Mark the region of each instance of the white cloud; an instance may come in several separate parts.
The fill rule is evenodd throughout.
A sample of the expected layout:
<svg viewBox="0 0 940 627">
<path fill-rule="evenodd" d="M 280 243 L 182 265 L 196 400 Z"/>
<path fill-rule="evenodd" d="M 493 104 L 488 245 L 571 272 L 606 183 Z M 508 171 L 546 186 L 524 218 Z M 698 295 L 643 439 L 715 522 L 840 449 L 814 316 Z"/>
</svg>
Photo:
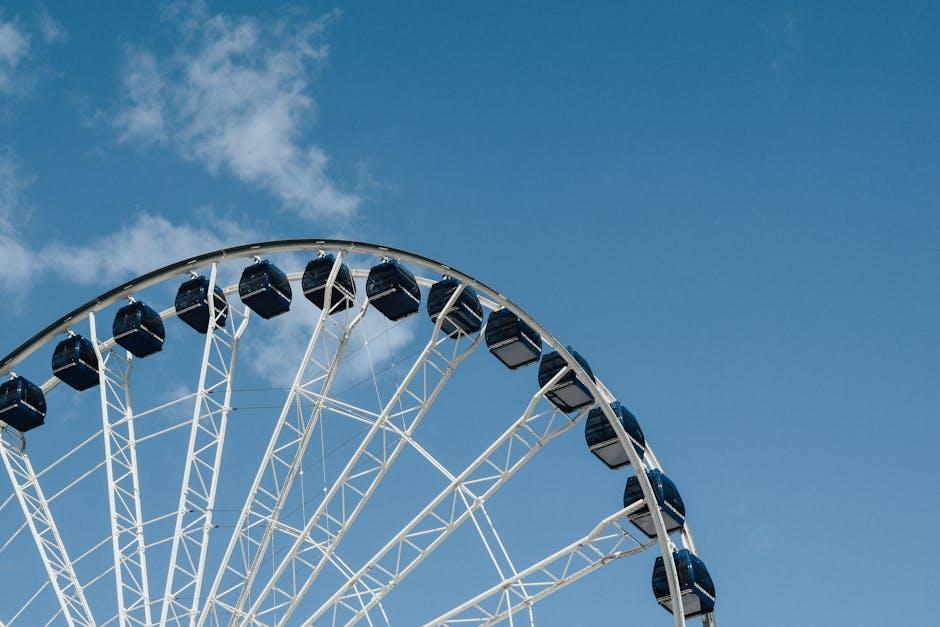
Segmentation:
<svg viewBox="0 0 940 627">
<path fill-rule="evenodd" d="M 293 380 L 296 369 L 303 355 L 312 329 L 310 311 L 305 311 L 302 303 L 295 302 L 291 310 L 269 321 L 254 316 L 250 330 L 242 343 L 242 350 L 249 356 L 247 362 L 253 372 L 271 385 L 277 387 L 289 386 Z"/>
<path fill-rule="evenodd" d="M 339 13 L 333 12 L 314 20 L 294 15 L 275 20 L 210 14 L 201 2 L 194 8 L 175 5 L 168 12 L 168 19 L 176 30 L 177 43 L 172 54 L 162 59 L 147 51 L 128 48 L 123 80 L 123 104 L 114 121 L 121 141 L 143 146 L 164 142 L 185 159 L 203 164 L 213 174 L 224 172 L 280 198 L 283 207 L 307 219 L 351 216 L 360 202 L 358 196 L 342 191 L 327 174 L 329 159 L 323 149 L 304 140 L 316 117 L 316 103 L 310 88 L 311 76 L 327 59 L 328 48 L 323 42 L 325 30 Z"/>
<path fill-rule="evenodd" d="M 298 285 L 294 285 L 294 298 L 290 311 L 270 321 L 256 319 L 250 332 L 243 342 L 243 349 L 249 356 L 247 360 L 255 374 L 273 386 L 284 387 L 291 384 L 320 314 L 319 310 L 306 301 Z M 351 334 L 333 387 L 334 391 L 345 389 L 371 378 L 372 370 L 381 371 L 388 362 L 415 339 L 416 316 L 394 324 L 389 322 L 376 310 L 369 308 L 356 330 Z M 285 269 L 296 269 L 304 267 L 299 257 L 295 261 L 281 260 Z M 351 308 L 348 314 L 337 314 L 336 320 L 344 324 L 350 322 L 355 313 Z M 316 352 L 313 358 L 323 363 L 327 361 L 327 355 Z M 357 287 L 360 303 L 363 297 L 364 284 L 358 281 Z"/>
<path fill-rule="evenodd" d="M 24 198 L 25 191 L 33 182 L 34 178 L 23 173 L 14 153 L 10 148 L 0 146 L 0 286 L 16 292 L 25 288 L 22 278 L 28 273 L 34 277 L 44 273 L 59 276 L 81 284 L 108 286 L 147 272 L 166 264 L 209 251 L 262 239 L 256 230 L 229 218 L 219 218 L 209 208 L 195 211 L 197 224 L 184 222 L 174 223 L 164 217 L 147 212 L 138 212 L 132 220 L 115 231 L 78 245 L 55 241 L 40 247 L 33 247 L 26 243 L 23 228 L 31 212 Z"/>
<path fill-rule="evenodd" d="M 32 180 L 21 173 L 12 151 L 0 148 L 0 287 L 17 293 L 27 287 L 21 278 L 27 274 L 33 277 L 52 275 L 66 278 L 75 283 L 107 287 L 175 261 L 209 251 L 262 239 L 257 231 L 234 220 L 217 218 L 210 209 L 195 212 L 198 223 L 175 223 L 164 217 L 147 212 L 138 212 L 132 220 L 115 231 L 78 245 L 57 241 L 36 248 L 25 243 L 22 226 L 29 213 L 22 194 Z"/>
<path fill-rule="evenodd" d="M 32 252 L 26 248 L 15 236 L 9 233 L 0 233 L 0 285 L 9 291 L 19 291 L 23 285 L 23 277 L 28 275 L 33 257 Z"/>
<path fill-rule="evenodd" d="M 22 279 L 31 262 L 31 252 L 19 241 L 17 224 L 28 217 L 29 212 L 23 200 L 23 192 L 32 183 L 32 178 L 22 174 L 13 151 L 7 147 L 0 147 L 0 286 L 10 288 L 22 283 Z"/>
<path fill-rule="evenodd" d="M 113 232 L 78 246 L 58 242 L 42 247 L 39 264 L 48 271 L 56 273 L 78 283 L 112 285 L 184 258 L 230 246 L 254 241 L 256 234 L 252 229 L 244 227 L 231 220 L 214 219 L 210 211 L 205 214 L 199 225 L 188 223 L 174 223 L 163 217 L 142 211 L 128 224 Z"/>
<path fill-rule="evenodd" d="M 343 387 L 352 386 L 367 378 L 371 379 L 373 370 L 378 374 L 385 364 L 393 359 L 401 349 L 410 344 L 415 339 L 417 322 L 419 314 L 395 323 L 391 323 L 375 309 L 370 308 L 361 322 L 358 332 L 351 336 L 349 345 L 338 381 Z M 357 287 L 363 292 L 364 283 Z"/>
<path fill-rule="evenodd" d="M 119 137 L 121 142 L 163 143 L 166 139 L 163 96 L 165 89 L 163 79 L 158 70 L 156 60 L 152 54 L 128 47 L 123 75 L 123 84 L 126 96 L 130 104 L 118 113 L 114 122 L 120 133 Z"/>
<path fill-rule="evenodd" d="M 33 31 L 38 31 L 41 40 L 40 44 L 60 44 L 67 42 L 67 33 L 45 8 L 40 8 L 32 28 L 27 29 L 17 16 L 5 20 L 0 8 L 0 96 L 17 96 L 29 93 L 35 85 L 37 78 L 47 72 L 40 63 L 25 63 L 33 60 L 34 53 L 42 51 L 42 45 L 37 48 L 33 44 Z"/>
<path fill-rule="evenodd" d="M 39 32 L 45 42 L 49 44 L 57 44 L 66 43 L 68 39 L 68 32 L 48 11 L 45 7 L 41 7 L 38 14 L 38 26 Z"/>
<path fill-rule="evenodd" d="M 29 34 L 23 31 L 16 21 L 4 21 L 0 17 L 0 93 L 7 94 L 14 93 L 19 88 L 17 72 L 21 63 L 29 55 L 30 39 Z"/>
<path fill-rule="evenodd" d="M 22 198 L 23 192 L 32 182 L 32 178 L 22 174 L 13 151 L 8 147 L 0 146 L 0 232 L 8 233 L 12 231 L 16 214 L 25 210 Z"/>
</svg>

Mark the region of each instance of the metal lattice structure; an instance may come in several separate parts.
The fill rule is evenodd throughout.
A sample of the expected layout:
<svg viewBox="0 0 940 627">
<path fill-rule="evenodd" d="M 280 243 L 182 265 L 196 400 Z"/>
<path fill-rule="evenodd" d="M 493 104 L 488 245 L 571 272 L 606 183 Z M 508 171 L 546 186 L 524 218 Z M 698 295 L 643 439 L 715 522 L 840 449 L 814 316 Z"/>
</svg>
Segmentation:
<svg viewBox="0 0 940 627">
<path fill-rule="evenodd" d="M 206 335 L 186 458 L 187 462 L 182 481 L 160 619 L 160 624 L 185 622 L 196 615 L 200 606 L 202 579 L 205 565 L 227 423 L 231 407 L 232 387 L 237 360 L 238 343 L 248 324 L 250 311 L 232 309 L 241 320 L 234 325 L 234 332 L 216 323 L 215 300 L 208 299 L 210 325 Z M 217 280 L 218 264 L 212 264 L 208 292 L 212 294 Z"/>
<path fill-rule="evenodd" d="M 658 507 L 649 508 L 657 536 L 650 540 L 631 525 L 628 518 L 656 497 L 646 470 L 662 469 L 649 443 L 640 453 L 609 405 L 616 397 L 538 322 L 497 291 L 448 266 L 408 252 L 360 243 L 323 240 L 288 240 L 217 251 L 162 268 L 116 288 L 62 317 L 0 361 L 0 375 L 17 372 L 41 383 L 49 404 L 47 425 L 24 434 L 1 421 L 0 453 L 12 487 L 0 504 L 0 571 L 13 564 L 22 575 L 6 587 L 0 625 L 253 625 L 534 624 L 540 606 L 575 590 L 587 576 L 637 555 L 664 555 L 673 625 L 685 625 L 680 580 L 671 556 L 678 547 L 696 551 L 689 523 L 671 537 Z M 566 413 L 550 402 L 548 391 L 571 373 L 582 382 L 609 423 L 638 478 L 644 501 L 601 514 L 570 512 L 584 535 L 551 538 L 539 548 L 526 533 L 525 519 L 504 508 L 508 493 L 559 446 L 552 444 L 582 424 L 590 406 Z M 207 297 L 208 324 L 203 335 L 172 323 L 163 353 L 138 359 L 101 330 L 117 303 L 134 298 L 156 305 L 168 298 L 181 276 L 207 274 L 209 296 L 218 288 L 228 301 L 223 312 L 214 297 Z M 505 380 L 507 369 L 479 354 L 486 328 L 461 333 L 452 325 L 465 292 L 478 296 L 484 311 L 509 310 L 538 333 L 547 350 L 558 351 L 566 365 L 542 386 Z M 295 296 L 288 315 L 267 320 L 242 301 L 233 278 L 253 256 L 275 256 L 298 294 L 305 275 L 300 263 L 323 253 L 333 254 L 319 309 Z M 433 321 L 423 314 L 392 320 L 381 316 L 362 289 L 371 267 L 389 257 L 417 270 L 416 282 L 425 291 L 443 276 L 459 282 Z M 41 369 L 53 341 L 68 332 L 89 337 L 98 363 L 98 389 L 78 394 Z M 424 439 L 425 423 L 455 415 L 453 442 Z M 455 552 L 466 557 L 457 576 L 444 576 Z M 480 388 L 483 377 L 504 378 L 498 393 Z M 156 310 L 168 326 L 178 311 L 171 306 Z M 463 590 L 445 583 L 466 579 Z M 347 270 L 355 285 L 341 280 Z"/>
</svg>

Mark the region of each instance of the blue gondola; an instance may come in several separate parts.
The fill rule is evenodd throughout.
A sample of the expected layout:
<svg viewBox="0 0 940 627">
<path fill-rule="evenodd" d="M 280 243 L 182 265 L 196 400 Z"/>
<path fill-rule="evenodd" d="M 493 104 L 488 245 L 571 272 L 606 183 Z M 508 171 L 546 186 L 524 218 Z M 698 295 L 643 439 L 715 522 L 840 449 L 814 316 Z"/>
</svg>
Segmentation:
<svg viewBox="0 0 940 627">
<path fill-rule="evenodd" d="M 590 450 L 594 454 L 612 469 L 618 468 L 631 464 L 626 452 L 620 444 L 616 434 L 600 407 L 595 407 L 589 412 L 585 425 L 585 438 Z M 632 413 L 617 400 L 609 405 L 619 419 L 631 440 L 638 455 L 643 456 L 645 448 L 645 438 L 636 419 Z"/>
<path fill-rule="evenodd" d="M 574 370 L 570 370 L 551 388 L 545 393 L 548 400 L 565 413 L 571 413 L 594 402 L 594 398 L 584 384 L 576 376 Z M 544 386 L 561 370 L 567 365 L 564 359 L 556 350 L 543 356 L 539 367 L 538 378 L 540 387 Z M 586 371 L 593 381 L 594 376 L 587 362 L 573 349 L 569 346 L 567 350 Z"/>
<path fill-rule="evenodd" d="M 137 357 L 142 358 L 160 351 L 165 338 L 165 331 L 163 323 L 158 313 L 140 301 L 135 301 L 123 307 L 118 311 L 112 326 L 113 337 L 118 344 Z"/>
<path fill-rule="evenodd" d="M 685 507 L 682 499 L 674 483 L 664 474 L 660 470 L 652 469 L 647 473 L 668 533 L 681 530 L 685 521 Z M 649 505 L 645 505 L 629 516 L 631 522 L 650 538 L 656 538 L 656 533 Z M 637 476 L 631 476 L 626 483 L 623 499 L 624 508 L 645 499 Z"/>
<path fill-rule="evenodd" d="M 268 260 L 262 260 L 244 269 L 239 284 L 239 295 L 243 303 L 265 319 L 269 319 L 289 311 L 292 295 L 292 290 L 286 275 L 282 270 Z"/>
<path fill-rule="evenodd" d="M 185 323 L 198 332 L 203 334 L 207 333 L 209 325 L 209 302 L 208 298 L 209 286 L 209 279 L 204 276 L 199 276 L 184 282 L 178 290 L 175 301 L 175 309 L 179 318 Z M 224 293 L 220 287 L 216 285 L 213 291 L 214 295 L 213 304 L 215 311 L 217 327 L 225 327 L 228 313 L 228 304 Z"/>
<path fill-rule="evenodd" d="M 99 384 L 99 373 L 98 360 L 92 344 L 89 340 L 79 335 L 72 335 L 59 343 L 53 352 L 52 363 L 53 374 L 64 383 L 77 390 L 81 391 L 86 390 Z"/>
<path fill-rule="evenodd" d="M 510 369 L 516 369 L 538 361 L 541 354 L 542 342 L 540 336 L 532 328 L 513 313 L 507 309 L 501 309 L 491 313 L 487 322 L 485 336 L 487 346 L 491 353 Z"/>
<path fill-rule="evenodd" d="M 676 567 L 683 606 L 684 617 L 689 618 L 713 612 L 715 603 L 715 590 L 713 582 L 703 562 L 686 548 L 673 553 L 674 563 Z M 662 556 L 656 558 L 652 578 L 652 585 L 654 596 L 659 604 L 672 613 L 670 595 L 666 571 Z"/>
<path fill-rule="evenodd" d="M 321 310 L 324 306 L 326 284 L 335 262 L 335 255 L 327 254 L 312 260 L 307 264 L 302 279 L 302 289 L 306 298 Z M 342 263 L 337 272 L 331 292 L 330 314 L 341 311 L 353 306 L 356 292 L 355 282 L 347 265 Z"/>
<path fill-rule="evenodd" d="M 21 377 L 15 377 L 0 384 L 0 420 L 23 433 L 43 424 L 46 411 L 46 403 L 43 392 L 40 387 Z"/>
<path fill-rule="evenodd" d="M 397 261 L 393 260 L 388 260 L 371 268 L 366 283 L 367 294 L 370 304 L 390 320 L 396 321 L 418 312 L 421 296 L 417 281 L 412 273 Z"/>
<path fill-rule="evenodd" d="M 465 286 L 442 323 L 441 328 L 450 338 L 455 338 L 462 334 L 478 333 L 482 327 L 483 315 L 482 306 L 476 293 L 471 287 Z M 433 285 L 428 293 L 427 310 L 432 322 L 437 322 L 439 316 L 455 291 L 461 283 L 452 278 L 445 278 Z"/>
</svg>

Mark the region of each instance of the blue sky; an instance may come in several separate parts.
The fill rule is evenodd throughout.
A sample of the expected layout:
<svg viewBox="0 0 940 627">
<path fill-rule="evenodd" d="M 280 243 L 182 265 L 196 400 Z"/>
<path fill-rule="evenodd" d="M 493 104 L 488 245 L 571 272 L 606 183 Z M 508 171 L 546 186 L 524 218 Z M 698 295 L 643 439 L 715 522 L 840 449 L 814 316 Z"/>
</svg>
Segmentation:
<svg viewBox="0 0 940 627">
<path fill-rule="evenodd" d="M 699 547 L 716 580 L 722 625 L 921 624 L 934 613 L 936 548 L 914 523 L 928 523 L 940 513 L 933 461 L 940 438 L 937 374 L 940 242 L 940 7 L 925 0 L 893 3 L 759 3 L 743 6 L 528 3 L 314 3 L 261 10 L 246 2 L 148 7 L 134 3 L 0 4 L 0 284 L 8 296 L 0 317 L 0 352 L 6 352 L 51 320 L 118 282 L 167 262 L 224 245 L 284 237 L 344 237 L 384 243 L 438 258 L 499 288 L 580 352 L 633 409 L 689 504 Z M 626 561 L 618 566 L 645 587 L 647 564 Z M 639 613 L 664 620 L 642 590 Z M 584 478 L 559 476 L 560 492 Z"/>
</svg>

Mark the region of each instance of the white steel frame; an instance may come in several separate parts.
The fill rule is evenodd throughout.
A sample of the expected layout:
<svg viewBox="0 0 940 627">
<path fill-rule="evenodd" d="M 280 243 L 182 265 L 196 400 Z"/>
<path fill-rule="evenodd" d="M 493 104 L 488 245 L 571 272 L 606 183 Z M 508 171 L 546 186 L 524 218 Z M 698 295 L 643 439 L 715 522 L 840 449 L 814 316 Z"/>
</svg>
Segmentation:
<svg viewBox="0 0 940 627">
<path fill-rule="evenodd" d="M 207 292 L 209 324 L 206 334 L 182 483 L 179 500 L 159 624 L 164 626 L 169 620 L 176 624 L 187 623 L 195 619 L 200 606 L 200 595 L 206 559 L 209 532 L 212 528 L 213 512 L 232 393 L 233 380 L 237 361 L 239 341 L 250 319 L 250 310 L 228 305 L 230 331 L 218 323 L 214 296 L 219 264 L 212 263 Z M 221 391 L 222 401 L 216 400 Z"/>
<path fill-rule="evenodd" d="M 575 425 L 584 412 L 569 417 L 555 408 L 536 413 L 535 409 L 546 392 L 568 372 L 568 368 L 563 368 L 533 396 L 521 416 L 476 459 L 461 472 L 381 549 L 323 604 L 304 621 L 303 625 L 311 625 L 329 612 L 331 623 L 351 624 L 360 620 L 461 525 L 550 441 Z M 338 617 L 349 614 L 348 621 Z"/>
<path fill-rule="evenodd" d="M 425 627 L 462 624 L 491 625 L 507 619 L 517 612 L 527 610 L 546 597 L 580 579 L 612 561 L 637 554 L 656 542 L 652 541 L 642 542 L 635 538 L 627 526 L 629 515 L 646 504 L 641 501 L 610 515 L 595 526 L 589 533 L 549 556 L 537 562 L 451 610 L 426 623 Z"/>
<path fill-rule="evenodd" d="M 294 380 L 219 569 L 201 608 L 199 597 L 238 341 L 247 321 L 247 310 L 234 336 L 212 324 L 206 337 L 174 534 L 159 624 L 184 622 L 221 624 L 219 610 L 230 613 L 234 624 L 263 624 L 260 619 L 275 611 L 283 626 L 326 563 L 334 565 L 348 580 L 304 624 L 310 624 L 330 610 L 350 613 L 350 624 L 364 618 L 376 607 L 387 623 L 380 601 L 466 519 L 472 520 L 498 572 L 502 594 L 507 617 L 614 558 L 631 552 L 606 553 L 586 570 L 569 571 L 545 587 L 528 578 L 561 554 L 556 554 L 523 571 L 516 571 L 485 508 L 486 501 L 550 440 L 571 428 L 583 414 L 567 416 L 556 410 L 535 412 L 547 387 L 538 391 L 518 421 L 461 473 L 452 474 L 412 438 L 413 431 L 460 360 L 480 342 L 479 335 L 464 352 L 445 356 L 440 350 L 441 315 L 431 341 L 413 365 L 408 377 L 380 415 L 367 415 L 350 407 L 349 414 L 370 424 L 368 434 L 314 514 L 296 529 L 279 518 L 319 414 L 332 400 L 328 393 L 349 334 L 366 312 L 367 300 L 350 321 L 348 314 L 329 316 L 329 301 L 340 263 L 350 253 L 395 258 L 458 279 L 462 289 L 473 288 L 488 309 L 506 307 L 532 327 L 568 364 L 553 380 L 572 370 L 597 401 L 637 473 L 645 502 L 656 503 L 645 469 L 661 467 L 649 447 L 641 459 L 608 403 L 614 398 L 598 379 L 596 383 L 558 340 L 499 292 L 452 268 L 408 252 L 363 243 L 320 240 L 291 240 L 251 245 L 209 253 L 146 275 L 98 298 L 57 321 L 0 362 L 2 375 L 76 321 L 87 318 L 99 363 L 102 424 L 111 518 L 114 571 L 120 624 L 152 624 L 144 537 L 129 381 L 132 359 L 96 336 L 95 313 L 125 297 L 193 268 L 211 265 L 211 287 L 221 262 L 263 254 L 322 251 L 338 253 L 325 290 L 326 302 Z M 412 446 L 450 480 L 449 485 L 362 567 L 353 571 L 334 551 L 404 445 Z M 8 442 L 11 428 L 4 427 L 3 459 L 61 605 L 61 614 L 70 625 L 95 624 L 69 558 L 25 453 L 17 456 Z M 685 625 L 672 553 L 676 548 L 666 533 L 659 508 L 651 507 L 658 544 L 666 565 L 675 627 Z M 261 561 L 275 533 L 288 536 L 291 548 L 256 596 L 252 596 Z M 414 398 L 412 423 L 390 421 L 393 404 L 403 396 Z M 437 385 L 418 394 L 407 387 L 421 369 L 438 373 Z M 284 590 L 277 577 L 301 568 L 309 574 L 300 587 Z M 623 518 L 623 511 L 601 522 L 580 544 L 608 537 L 600 531 Z M 329 511 L 329 502 L 338 495 L 357 502 L 337 517 Z M 371 452 L 369 444 L 379 432 L 396 443 Z M 696 550 L 688 524 L 681 535 L 682 546 Z M 209 392 L 224 388 L 225 402 L 209 401 Z M 182 591 L 193 589 L 192 603 L 176 602 Z M 304 415 L 298 398 L 313 401 L 313 410 Z M 42 387 L 47 393 L 58 384 L 53 377 Z M 184 522 L 184 513 L 194 508 L 194 521 Z M 319 350 L 329 357 L 321 363 L 315 357 Z M 172 309 L 160 313 L 164 319 L 176 314 Z M 459 291 L 451 297 L 448 308 L 455 304 Z M 363 460 L 372 465 L 359 472 Z"/>
<path fill-rule="evenodd" d="M 25 449 L 25 439 L 22 433 L 0 421 L 0 453 L 29 528 L 60 606 L 61 613 L 69 626 L 92 626 L 96 624 L 75 571 L 74 564 L 66 549 L 35 471 Z"/>
<path fill-rule="evenodd" d="M 332 289 L 345 255 L 341 253 L 336 256 L 324 289 L 324 305 L 289 390 L 259 469 L 208 595 L 207 601 L 198 618 L 198 626 L 204 625 L 211 615 L 215 625 L 220 622 L 219 610 L 235 614 L 245 604 L 265 553 L 275 533 L 288 529 L 279 523 L 284 503 L 300 470 L 303 456 L 323 408 L 323 401 L 315 402 L 307 416 L 297 401 L 298 397 L 312 395 L 310 388 L 319 385 L 318 398 L 327 397 L 336 375 L 336 368 L 353 330 L 366 314 L 367 300 L 348 324 L 341 324 L 332 310 Z M 261 537 L 257 539 L 252 536 L 260 527 Z M 316 357 L 323 355 L 328 356 L 324 362 Z M 296 417 L 296 424 L 289 421 L 290 416 Z"/>
<path fill-rule="evenodd" d="M 465 288 L 461 284 L 451 295 L 436 322 L 430 339 L 345 466 L 246 614 L 239 608 L 235 608 L 242 619 L 238 624 L 243 625 L 249 622 L 263 624 L 259 619 L 269 613 L 280 612 L 277 625 L 285 625 L 368 501 L 458 366 L 478 345 L 483 335 L 478 335 L 465 350 L 459 350 L 460 336 L 454 341 L 441 331 L 443 323 Z M 276 584 L 285 572 L 295 573 L 305 567 L 309 572 L 299 590 L 280 590 Z M 278 591 L 285 600 L 262 612 L 263 604 L 272 591 Z M 392 418 L 402 423 L 401 431 L 386 433 L 376 440 L 375 436 L 389 424 Z M 314 565 L 302 558 L 303 552 L 314 550 L 323 553 Z M 341 504 L 338 516 L 329 516 L 329 505 L 337 498 Z M 449 341 L 455 342 L 450 356 L 445 355 L 440 346 Z M 324 527 L 317 523 L 326 515 L 337 528 Z M 413 404 L 403 408 L 401 404 L 402 399 Z"/>
<path fill-rule="evenodd" d="M 134 624 L 147 626 L 152 624 L 151 607 L 136 449 L 137 444 L 130 386 L 133 357 L 129 352 L 120 351 L 116 345 L 103 350 L 97 334 L 96 318 L 93 312 L 89 317 L 89 331 L 98 361 L 101 413 L 107 477 L 116 591 L 120 626 Z"/>
</svg>

